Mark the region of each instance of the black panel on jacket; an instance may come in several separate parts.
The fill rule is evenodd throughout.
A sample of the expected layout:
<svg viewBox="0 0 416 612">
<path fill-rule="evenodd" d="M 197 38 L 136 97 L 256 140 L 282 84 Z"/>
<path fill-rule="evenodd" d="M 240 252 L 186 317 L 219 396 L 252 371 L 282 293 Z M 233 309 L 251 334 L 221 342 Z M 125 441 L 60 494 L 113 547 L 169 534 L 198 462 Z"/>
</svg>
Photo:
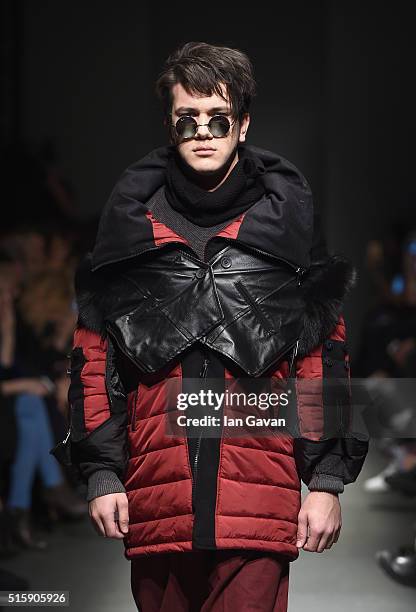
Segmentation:
<svg viewBox="0 0 416 612">
<path fill-rule="evenodd" d="M 218 437 L 204 437 L 204 428 L 200 428 L 199 432 L 194 428 L 192 432 L 192 437 L 188 437 L 189 458 L 193 473 L 194 487 L 193 491 L 194 515 L 193 548 L 215 549 L 215 515 L 217 491 L 217 477 L 218 473 L 221 438 L 220 440 L 221 427 L 218 431 Z M 203 369 L 205 357 L 209 359 L 208 365 L 205 374 L 209 381 L 209 388 L 216 392 L 222 393 L 225 389 L 224 374 L 224 366 L 216 354 L 198 343 L 182 358 L 182 374 L 183 378 L 182 391 L 187 392 L 189 378 L 199 378 Z M 196 474 L 194 467 L 198 444 L 199 452 Z M 216 415 L 222 420 L 222 409 Z M 201 417 L 201 409 L 193 411 Z M 191 416 L 191 409 L 187 409 L 186 416 Z M 200 443 L 196 437 L 198 433 L 201 435 Z"/>
</svg>

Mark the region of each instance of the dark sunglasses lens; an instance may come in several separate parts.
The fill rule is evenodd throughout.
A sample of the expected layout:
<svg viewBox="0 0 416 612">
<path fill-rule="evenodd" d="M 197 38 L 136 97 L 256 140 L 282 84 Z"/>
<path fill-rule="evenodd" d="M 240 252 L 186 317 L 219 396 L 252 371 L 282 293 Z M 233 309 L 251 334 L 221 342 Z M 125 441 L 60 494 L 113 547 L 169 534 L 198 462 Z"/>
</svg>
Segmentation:
<svg viewBox="0 0 416 612">
<path fill-rule="evenodd" d="M 192 117 L 186 116 L 180 118 L 176 123 L 176 130 L 178 135 L 183 138 L 189 138 L 194 136 L 196 132 L 196 121 Z"/>
<path fill-rule="evenodd" d="M 230 128 L 230 123 L 226 116 L 214 116 L 209 122 L 209 128 L 213 136 L 217 137 L 221 137 L 225 136 L 228 132 Z"/>
</svg>

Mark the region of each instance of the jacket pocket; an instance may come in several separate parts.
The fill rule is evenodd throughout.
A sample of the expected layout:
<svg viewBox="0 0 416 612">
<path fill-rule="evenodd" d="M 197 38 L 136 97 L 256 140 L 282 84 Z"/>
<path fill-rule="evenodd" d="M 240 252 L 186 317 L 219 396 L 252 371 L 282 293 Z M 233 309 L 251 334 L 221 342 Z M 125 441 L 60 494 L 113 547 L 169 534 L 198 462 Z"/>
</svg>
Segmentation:
<svg viewBox="0 0 416 612">
<path fill-rule="evenodd" d="M 236 288 L 247 304 L 251 307 L 252 311 L 256 314 L 262 325 L 265 331 L 268 336 L 276 333 L 276 329 L 274 327 L 272 323 L 263 311 L 260 306 L 257 302 L 251 295 L 241 280 L 237 280 L 234 284 Z"/>
</svg>

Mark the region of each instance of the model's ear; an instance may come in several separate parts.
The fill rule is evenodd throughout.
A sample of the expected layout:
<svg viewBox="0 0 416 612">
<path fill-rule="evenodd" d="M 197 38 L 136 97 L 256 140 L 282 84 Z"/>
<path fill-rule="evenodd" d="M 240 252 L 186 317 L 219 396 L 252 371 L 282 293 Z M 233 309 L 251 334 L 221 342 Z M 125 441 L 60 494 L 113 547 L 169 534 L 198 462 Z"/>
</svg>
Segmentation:
<svg viewBox="0 0 416 612">
<path fill-rule="evenodd" d="M 250 123 L 250 117 L 249 113 L 245 113 L 242 118 L 240 123 L 239 138 L 239 142 L 244 142 L 246 138 L 246 134 Z"/>
</svg>

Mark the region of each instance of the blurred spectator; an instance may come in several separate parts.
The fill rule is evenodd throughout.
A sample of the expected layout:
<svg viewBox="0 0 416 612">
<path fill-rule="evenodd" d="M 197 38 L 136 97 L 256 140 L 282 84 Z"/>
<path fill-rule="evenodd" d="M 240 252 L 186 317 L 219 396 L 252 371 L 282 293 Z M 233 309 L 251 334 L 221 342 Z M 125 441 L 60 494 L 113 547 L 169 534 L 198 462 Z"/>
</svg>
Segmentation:
<svg viewBox="0 0 416 612">
<path fill-rule="evenodd" d="M 397 437 L 378 441 L 379 450 L 389 458 L 389 462 L 382 472 L 364 481 L 364 490 L 374 493 L 394 490 L 409 496 L 416 496 L 416 441 L 414 437 L 408 438 L 404 437 L 408 428 L 414 429 L 415 418 L 414 391 L 409 398 L 397 379 L 416 379 L 416 230 L 406 235 L 401 245 L 400 270 L 386 255 L 380 242 L 370 241 L 367 252 L 367 263 L 375 285 L 379 291 L 379 303 L 370 310 L 365 318 L 358 355 L 353 365 L 356 376 L 369 378 L 368 388 L 375 388 L 378 379 L 391 379 L 390 392 L 386 391 L 387 385 L 378 385 L 380 392 L 385 394 L 385 414 L 382 415 L 392 431 L 397 433 Z M 382 550 L 377 552 L 376 559 L 381 568 L 395 581 L 406 586 L 416 587 L 416 541 L 409 546 L 400 546 L 396 551 Z"/>
<path fill-rule="evenodd" d="M 22 225 L 19 229 L 12 232 L 8 232 L 1 240 L 2 248 L 10 257 L 20 269 L 20 280 L 22 284 L 45 268 L 46 262 L 45 241 L 43 236 L 39 229 L 26 225 Z"/>
<path fill-rule="evenodd" d="M 411 232 L 405 237 L 402 247 L 402 267 L 400 273 L 396 272 L 389 284 L 389 291 L 386 290 L 387 282 L 380 282 L 382 254 L 377 254 L 378 261 L 377 272 L 379 285 L 382 289 L 382 298 L 379 304 L 375 306 L 367 313 L 360 338 L 360 344 L 357 357 L 353 364 L 355 375 L 359 377 L 396 379 L 406 377 L 414 378 L 416 374 L 416 232 Z M 390 490 L 391 486 L 387 480 L 394 474 L 409 470 L 416 465 L 416 442 L 413 438 L 407 439 L 398 435 L 397 439 L 384 439 L 379 444 L 380 451 L 391 459 L 382 472 L 364 482 L 364 489 L 373 492 Z M 414 409 L 405 412 L 399 402 L 390 402 L 388 406 L 389 414 L 385 416 L 392 426 L 396 423 L 405 431 L 406 425 L 414 416 Z"/>
<path fill-rule="evenodd" d="M 43 487 L 43 495 L 48 511 L 55 518 L 61 514 L 74 517 L 84 516 L 87 511 L 86 503 L 78 497 L 67 483 L 58 463 L 49 451 L 54 444 L 54 437 L 51 425 L 49 408 L 55 413 L 57 407 L 66 423 L 68 379 L 66 375 L 66 353 L 69 349 L 76 316 L 73 307 L 73 293 L 69 270 L 65 274 L 64 265 L 69 250 L 61 248 L 59 252 L 66 254 L 59 261 L 58 271 L 47 262 L 44 239 L 30 243 L 19 252 L 24 254 L 16 268 L 23 272 L 19 275 L 12 275 L 10 266 L 16 266 L 15 261 L 10 261 L 1 269 L 0 378 L 0 391 L 2 403 L 14 397 L 14 413 L 17 435 L 14 457 L 10 465 L 9 484 L 3 516 L 13 544 L 34 549 L 44 549 L 47 543 L 35 535 L 31 520 L 32 490 L 35 474 L 38 469 Z M 26 254 L 35 243 L 36 266 L 31 266 Z"/>
<path fill-rule="evenodd" d="M 15 455 L 17 436 L 17 429 L 12 398 L 3 397 L 0 392 L 0 559 L 17 554 L 18 548 L 13 542 L 8 529 L 7 519 L 2 500 L 6 491 L 7 474 Z M 14 317 L 10 316 L 10 304 L 16 296 L 16 288 L 19 282 L 19 269 L 8 255 L 0 250 L 0 380 L 8 373 L 13 376 L 12 363 L 12 355 L 14 351 Z"/>
<path fill-rule="evenodd" d="M 31 517 L 36 517 L 37 501 L 41 499 L 41 508 L 53 522 L 61 517 L 77 518 L 87 514 L 87 503 L 79 498 L 71 484 L 71 473 L 64 473 L 49 451 L 68 429 L 67 402 L 68 378 L 66 371 L 68 361 L 66 354 L 71 343 L 75 316 L 72 284 L 77 259 L 93 246 L 98 220 L 97 215 L 84 220 L 79 216 L 72 187 L 61 171 L 55 150 L 51 142 L 45 142 L 38 154 L 17 142 L 2 153 L 3 198 L 7 204 L 3 212 L 0 237 L 0 559 L 18 554 L 23 549 L 44 550 L 47 542 L 36 533 Z M 23 590 L 30 587 L 29 581 L 0 568 L 0 590 Z"/>
</svg>

